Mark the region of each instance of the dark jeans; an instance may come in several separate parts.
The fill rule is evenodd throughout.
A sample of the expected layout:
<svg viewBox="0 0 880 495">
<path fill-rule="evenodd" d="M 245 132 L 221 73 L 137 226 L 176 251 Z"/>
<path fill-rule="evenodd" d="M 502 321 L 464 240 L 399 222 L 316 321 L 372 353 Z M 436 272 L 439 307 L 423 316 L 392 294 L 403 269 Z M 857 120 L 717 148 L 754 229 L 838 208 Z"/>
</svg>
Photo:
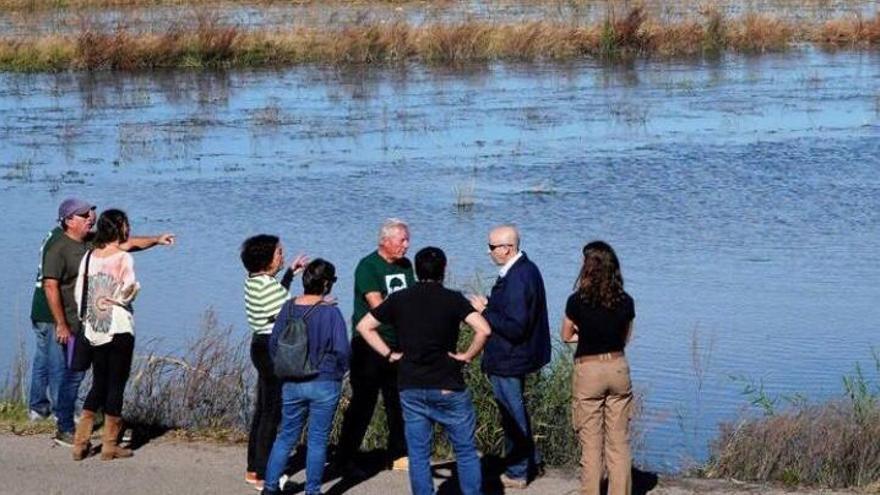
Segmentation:
<svg viewBox="0 0 880 495">
<path fill-rule="evenodd" d="M 354 337 L 352 343 L 350 377 L 352 392 L 351 401 L 345 413 L 338 449 L 338 462 L 348 461 L 357 452 L 369 426 L 377 401 L 379 392 L 381 391 L 385 409 L 389 434 L 388 443 L 388 452 L 392 460 L 406 455 L 403 421 L 397 381 L 397 366 L 391 364 L 376 352 L 361 338 Z"/>
<path fill-rule="evenodd" d="M 412 495 L 431 495 L 435 493 L 430 462 L 433 444 L 434 423 L 438 423 L 442 425 L 455 453 L 459 486 L 463 495 L 480 495 L 482 481 L 481 466 L 475 443 L 476 417 L 470 393 L 466 391 L 453 391 L 434 389 L 407 389 L 400 392 L 405 422 L 406 437 L 409 454 L 409 473 Z"/>
<path fill-rule="evenodd" d="M 509 477 L 520 480 L 528 480 L 536 471 L 541 461 L 539 453 L 533 439 L 529 416 L 526 407 L 524 393 L 525 377 L 506 377 L 495 375 L 488 375 L 502 420 L 502 425 L 505 436 L 506 470 L 505 474 Z"/>
<path fill-rule="evenodd" d="M 93 347 L 93 359 L 92 364 L 93 380 L 91 388 L 84 403 L 83 408 L 92 412 L 102 411 L 109 416 L 121 416 L 122 412 L 125 387 L 130 373 L 135 339 L 132 334 L 125 333 L 114 335 L 109 343 Z"/>
<path fill-rule="evenodd" d="M 247 456 L 247 471 L 256 473 L 259 479 L 264 479 L 268 460 L 277 432 L 281 416 L 281 382 L 275 375 L 272 361 L 269 352 L 269 334 L 253 335 L 250 351 L 251 360 L 258 372 L 257 388 L 254 411 L 250 431 Z"/>
</svg>

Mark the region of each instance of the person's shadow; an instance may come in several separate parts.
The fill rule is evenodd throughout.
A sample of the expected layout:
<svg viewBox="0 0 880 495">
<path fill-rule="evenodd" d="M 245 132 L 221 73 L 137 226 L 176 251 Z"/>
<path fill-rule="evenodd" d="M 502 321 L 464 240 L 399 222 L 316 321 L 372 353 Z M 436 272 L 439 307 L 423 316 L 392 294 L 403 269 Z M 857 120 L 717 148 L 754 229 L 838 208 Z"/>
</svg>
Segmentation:
<svg viewBox="0 0 880 495">
<path fill-rule="evenodd" d="M 362 472 L 355 476 L 348 476 L 331 465 L 325 469 L 323 482 L 327 483 L 337 479 L 339 480 L 326 491 L 326 495 L 341 495 L 380 473 L 387 468 L 387 452 L 378 449 L 360 453 L 353 459 Z M 494 455 L 484 455 L 481 460 L 481 468 L 483 476 L 483 491 L 485 495 L 501 495 L 506 493 L 499 477 L 504 469 L 502 459 Z M 432 464 L 432 475 L 435 480 L 440 480 L 436 495 L 457 495 L 461 493 L 459 486 L 455 460 L 450 460 Z M 632 495 L 646 495 L 658 485 L 658 477 L 655 473 L 632 467 Z M 290 475 L 305 470 L 306 447 L 302 444 L 289 459 L 285 473 Z M 284 495 L 304 492 L 304 486 L 300 483 L 288 483 L 283 491 Z M 603 480 L 600 489 L 601 495 L 607 495 L 607 480 Z"/>
<path fill-rule="evenodd" d="M 378 449 L 365 452 L 359 452 L 352 460 L 354 465 L 358 467 L 359 472 L 354 475 L 344 472 L 341 468 L 331 463 L 325 467 L 322 483 L 326 484 L 334 480 L 339 480 L 326 491 L 324 495 L 336 495 L 345 493 L 362 483 L 374 477 L 387 468 L 387 454 L 385 450 Z M 292 475 L 305 470 L 307 451 L 306 445 L 300 445 L 289 459 L 284 474 Z M 288 482 L 282 492 L 284 495 L 302 493 L 305 487 L 302 483 Z M 332 452 L 328 450 L 328 460 L 332 458 Z"/>
</svg>

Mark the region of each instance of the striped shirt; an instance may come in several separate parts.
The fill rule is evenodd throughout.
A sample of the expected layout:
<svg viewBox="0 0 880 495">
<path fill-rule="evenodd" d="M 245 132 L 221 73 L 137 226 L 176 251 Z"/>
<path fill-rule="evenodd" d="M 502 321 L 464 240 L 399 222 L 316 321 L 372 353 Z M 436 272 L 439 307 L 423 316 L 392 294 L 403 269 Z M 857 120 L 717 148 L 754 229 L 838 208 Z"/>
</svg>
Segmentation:
<svg viewBox="0 0 880 495">
<path fill-rule="evenodd" d="M 275 319 L 281 308 L 290 296 L 289 292 L 272 276 L 265 274 L 249 276 L 245 282 L 245 307 L 249 326 L 255 334 L 271 334 Z"/>
</svg>

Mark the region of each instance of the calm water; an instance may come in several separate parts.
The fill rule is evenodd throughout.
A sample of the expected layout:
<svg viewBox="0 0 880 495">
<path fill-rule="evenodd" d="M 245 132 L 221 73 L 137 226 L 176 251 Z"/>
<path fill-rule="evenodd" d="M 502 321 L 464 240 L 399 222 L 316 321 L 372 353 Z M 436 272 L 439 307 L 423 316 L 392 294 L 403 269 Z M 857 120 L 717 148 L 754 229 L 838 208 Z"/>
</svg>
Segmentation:
<svg viewBox="0 0 880 495">
<path fill-rule="evenodd" d="M 62 198 L 74 194 L 130 211 L 136 233 L 177 232 L 178 246 L 136 255 L 137 270 L 144 289 L 137 302 L 138 338 L 162 337 L 164 348 L 173 353 L 195 334 L 201 314 L 210 306 L 240 334 L 245 335 L 238 245 L 246 236 L 262 231 L 281 233 L 288 251 L 330 258 L 342 273 L 336 290 L 344 314 L 351 312 L 351 274 L 358 259 L 374 248 L 377 226 L 385 216 L 400 216 L 411 222 L 414 248 L 436 244 L 447 250 L 454 285 L 488 287 L 495 271 L 485 251 L 485 233 L 494 223 L 512 221 L 522 227 L 525 249 L 544 271 L 554 334 L 579 264 L 580 246 L 598 237 L 616 246 L 637 311 L 636 336 L 629 351 L 635 383 L 647 395 L 646 442 L 641 463 L 667 470 L 702 457 L 719 421 L 735 418 L 748 404 L 737 376 L 762 384 L 770 394 L 801 393 L 818 400 L 841 391 L 841 377 L 859 362 L 870 364 L 870 347 L 880 345 L 880 262 L 880 55 L 805 52 L 757 58 L 730 58 L 714 63 L 640 63 L 632 67 L 497 65 L 451 70 L 415 68 L 351 71 L 315 67 L 278 71 L 203 73 L 0 75 L 0 187 L 6 214 L 0 244 L 3 282 L 0 286 L 0 369 L 9 369 L 17 334 L 30 341 L 28 314 L 38 247 Z M 470 190 L 474 205 L 468 212 L 456 207 L 457 189 Z"/>
</svg>

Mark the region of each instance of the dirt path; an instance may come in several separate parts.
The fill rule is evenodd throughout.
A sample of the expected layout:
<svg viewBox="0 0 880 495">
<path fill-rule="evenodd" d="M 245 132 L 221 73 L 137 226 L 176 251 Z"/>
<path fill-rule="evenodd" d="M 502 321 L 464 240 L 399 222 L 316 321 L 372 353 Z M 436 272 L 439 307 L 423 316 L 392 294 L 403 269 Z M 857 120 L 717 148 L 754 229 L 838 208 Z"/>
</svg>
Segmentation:
<svg viewBox="0 0 880 495">
<path fill-rule="evenodd" d="M 82 462 L 71 461 L 69 449 L 55 446 L 48 435 L 17 436 L 10 434 L 0 434 L 0 494 L 62 494 L 66 495 L 169 494 L 253 494 L 258 493 L 242 481 L 245 446 L 227 446 L 159 439 L 139 448 L 132 459 L 103 462 L 97 457 L 91 457 Z M 721 481 L 693 480 L 662 480 L 647 493 L 662 495 L 684 495 L 710 492 L 721 495 L 804 493 L 836 493 L 831 491 L 794 492 Z M 325 493 L 334 494 L 392 495 L 409 493 L 406 473 L 383 471 L 354 487 L 339 479 L 329 481 L 324 487 Z M 573 472 L 552 471 L 523 491 L 515 491 L 524 494 L 577 494 L 577 483 Z M 439 479 L 449 475 L 448 469 L 440 468 L 436 479 L 442 493 L 457 493 L 452 483 Z M 302 480 L 303 472 L 294 475 L 294 480 Z"/>
</svg>

